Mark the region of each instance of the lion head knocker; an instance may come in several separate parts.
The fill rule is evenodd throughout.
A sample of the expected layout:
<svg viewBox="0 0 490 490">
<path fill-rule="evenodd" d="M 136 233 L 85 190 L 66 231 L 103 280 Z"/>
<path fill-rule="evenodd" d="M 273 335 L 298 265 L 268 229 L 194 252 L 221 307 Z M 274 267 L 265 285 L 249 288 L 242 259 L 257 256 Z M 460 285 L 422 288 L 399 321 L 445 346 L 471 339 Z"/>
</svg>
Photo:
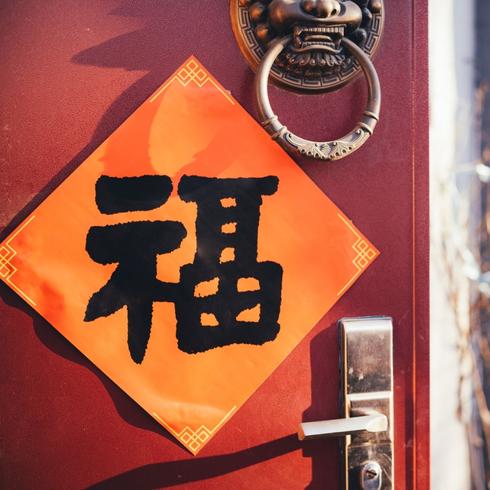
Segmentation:
<svg viewBox="0 0 490 490">
<path fill-rule="evenodd" d="M 264 126 L 280 144 L 289 150 L 293 149 L 309 156 L 326 160 L 340 159 L 359 148 L 373 132 L 379 115 L 381 94 L 378 77 L 370 59 L 376 50 L 382 33 L 384 13 L 383 0 L 230 0 L 233 28 L 241 49 L 247 60 L 257 70 L 256 87 L 260 115 Z M 269 77 L 275 82 L 288 88 L 301 91 L 328 91 L 337 89 L 349 82 L 362 71 L 366 77 L 369 89 L 369 102 L 362 119 L 350 133 L 340 140 L 329 142 L 312 142 L 296 136 L 280 123 L 270 106 L 267 87 Z"/>
</svg>

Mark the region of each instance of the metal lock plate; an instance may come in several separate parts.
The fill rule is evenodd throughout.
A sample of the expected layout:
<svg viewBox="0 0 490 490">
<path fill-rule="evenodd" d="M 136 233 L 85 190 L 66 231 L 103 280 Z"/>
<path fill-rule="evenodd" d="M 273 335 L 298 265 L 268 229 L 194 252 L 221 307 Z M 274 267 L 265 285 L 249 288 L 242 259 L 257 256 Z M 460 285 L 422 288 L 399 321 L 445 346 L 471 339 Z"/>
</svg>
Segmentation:
<svg viewBox="0 0 490 490">
<path fill-rule="evenodd" d="M 342 445 L 344 489 L 355 490 L 390 490 L 394 488 L 393 460 L 393 366 L 392 343 L 392 320 L 388 317 L 365 317 L 361 318 L 346 318 L 339 321 L 341 386 L 342 419 L 301 423 L 298 431 L 300 440 L 339 436 L 343 437 Z"/>
<path fill-rule="evenodd" d="M 341 395 L 344 417 L 348 418 L 375 413 L 385 415 L 388 421 L 387 430 L 373 434 L 366 432 L 346 436 L 343 446 L 346 489 L 370 488 L 393 489 L 393 366 L 392 343 L 392 319 L 387 317 L 373 317 L 371 318 L 347 318 L 339 321 L 341 349 L 341 364 L 342 382 Z M 381 468 L 382 472 L 380 486 L 366 486 L 366 465 L 375 461 Z M 360 483 L 364 481 L 364 486 Z"/>
</svg>

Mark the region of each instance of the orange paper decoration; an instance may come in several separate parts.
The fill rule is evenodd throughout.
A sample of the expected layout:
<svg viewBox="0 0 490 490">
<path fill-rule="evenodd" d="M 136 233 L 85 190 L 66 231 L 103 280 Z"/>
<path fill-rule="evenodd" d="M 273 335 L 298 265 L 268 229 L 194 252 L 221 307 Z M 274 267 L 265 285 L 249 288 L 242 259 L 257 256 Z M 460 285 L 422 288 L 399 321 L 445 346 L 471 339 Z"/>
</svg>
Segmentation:
<svg viewBox="0 0 490 490">
<path fill-rule="evenodd" d="M 195 58 L 191 57 L 0 245 L 0 277 L 119 386 L 195 455 L 265 380 L 378 255 L 378 251 L 237 102 L 205 69 Z M 182 201 L 176 190 L 183 175 L 225 178 L 277 176 L 279 184 L 276 193 L 262 197 L 258 237 L 258 262 L 271 261 L 281 265 L 283 272 L 278 336 L 273 340 L 260 345 L 234 344 L 191 355 L 179 349 L 176 338 L 176 316 L 173 302 L 157 302 L 153 304 L 152 328 L 144 359 L 139 365 L 132 360 L 128 350 L 128 324 L 126 307 L 88 323 L 84 318 L 89 298 L 108 282 L 118 264 L 102 265 L 91 259 L 86 250 L 87 234 L 91 227 L 138 221 L 170 220 L 182 223 L 188 234 L 174 252 L 157 256 L 157 279 L 170 283 L 179 283 L 181 266 L 193 262 L 196 251 L 196 203 Z M 114 177 L 135 177 L 145 175 L 166 175 L 172 178 L 173 192 L 167 202 L 153 210 L 103 215 L 96 206 L 96 181 L 103 175 Z M 237 286 L 244 290 L 258 287 L 251 279 L 244 278 Z M 210 293 L 216 286 L 211 283 L 196 289 L 196 296 Z M 223 232 L 234 233 L 233 224 Z"/>
</svg>

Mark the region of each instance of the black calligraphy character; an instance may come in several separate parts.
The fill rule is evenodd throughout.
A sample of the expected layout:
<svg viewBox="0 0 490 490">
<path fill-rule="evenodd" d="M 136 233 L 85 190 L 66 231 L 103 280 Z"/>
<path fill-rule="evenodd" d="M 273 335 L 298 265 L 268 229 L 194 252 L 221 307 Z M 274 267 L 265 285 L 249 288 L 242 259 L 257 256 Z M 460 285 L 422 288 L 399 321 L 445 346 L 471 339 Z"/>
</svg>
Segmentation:
<svg viewBox="0 0 490 490">
<path fill-rule="evenodd" d="M 257 262 L 259 221 L 262 196 L 275 194 L 278 184 L 278 177 L 225 179 L 183 176 L 178 187 L 178 192 L 183 201 L 197 203 L 196 237 L 197 247 L 194 262 L 181 268 L 181 290 L 176 302 L 177 332 L 178 347 L 186 353 L 198 353 L 217 347 L 238 343 L 260 345 L 276 338 L 280 327 L 278 323 L 281 300 L 282 268 L 277 262 Z"/>
<path fill-rule="evenodd" d="M 178 294 L 178 284 L 167 283 L 157 280 L 157 256 L 177 250 L 187 232 L 181 223 L 172 221 L 135 221 L 115 225 L 91 227 L 87 236 L 86 249 L 90 257 L 96 262 L 102 264 L 118 264 L 108 283 L 91 297 L 86 310 L 85 321 L 92 321 L 98 318 L 107 316 L 127 305 L 128 329 L 128 345 L 132 359 L 137 363 L 142 363 L 149 340 L 152 320 L 153 301 L 167 301 L 174 302 Z M 101 213 L 108 214 L 155 209 L 165 203 L 170 195 L 173 186 L 168 176 L 146 176 L 126 178 L 117 178 L 101 176 L 96 185 L 96 202 Z"/>
<path fill-rule="evenodd" d="M 108 283 L 90 298 L 86 311 L 85 322 L 110 315 L 126 306 L 128 318 L 128 345 L 132 359 L 137 363 L 142 363 L 149 340 L 152 320 L 153 303 L 157 301 L 174 302 L 177 320 L 177 338 L 179 350 L 189 353 L 196 353 L 227 345 L 240 343 L 259 345 L 276 338 L 280 327 L 278 323 L 281 301 L 282 267 L 274 262 L 258 262 L 258 233 L 262 196 L 275 194 L 278 184 L 277 177 L 225 179 L 183 176 L 179 186 L 179 195 L 183 200 L 197 204 L 196 235 L 196 251 L 194 262 L 180 267 L 180 283 L 174 284 L 157 280 L 157 256 L 178 249 L 187 232 L 181 223 L 172 221 L 137 221 L 90 228 L 87 238 L 86 249 L 92 259 L 101 264 L 118 264 Z M 101 214 L 111 214 L 156 209 L 167 201 L 172 189 L 171 180 L 165 176 L 146 176 L 130 178 L 117 178 L 102 176 L 96 184 L 96 202 Z"/>
</svg>

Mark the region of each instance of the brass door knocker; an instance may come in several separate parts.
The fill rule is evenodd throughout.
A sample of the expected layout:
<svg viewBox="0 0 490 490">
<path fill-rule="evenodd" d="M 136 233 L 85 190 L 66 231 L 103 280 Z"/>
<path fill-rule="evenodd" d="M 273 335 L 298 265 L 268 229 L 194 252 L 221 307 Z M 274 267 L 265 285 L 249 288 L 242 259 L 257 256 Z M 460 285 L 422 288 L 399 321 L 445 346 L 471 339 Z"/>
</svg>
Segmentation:
<svg viewBox="0 0 490 490">
<path fill-rule="evenodd" d="M 382 0 L 236 0 L 230 0 L 230 7 L 233 29 L 241 50 L 248 61 L 256 71 L 255 87 L 260 119 L 263 126 L 285 149 L 323 160 L 338 160 L 359 149 L 373 132 L 379 118 L 381 99 L 381 90 L 378 76 L 370 58 L 377 49 L 383 28 L 384 12 Z M 368 86 L 368 103 L 361 119 L 350 133 L 338 140 L 321 142 L 309 141 L 294 134 L 281 123 L 271 107 L 268 94 L 269 77 L 274 82 L 292 90 L 307 92 L 319 92 L 336 90 L 352 80 L 361 72 L 365 74 Z"/>
</svg>

